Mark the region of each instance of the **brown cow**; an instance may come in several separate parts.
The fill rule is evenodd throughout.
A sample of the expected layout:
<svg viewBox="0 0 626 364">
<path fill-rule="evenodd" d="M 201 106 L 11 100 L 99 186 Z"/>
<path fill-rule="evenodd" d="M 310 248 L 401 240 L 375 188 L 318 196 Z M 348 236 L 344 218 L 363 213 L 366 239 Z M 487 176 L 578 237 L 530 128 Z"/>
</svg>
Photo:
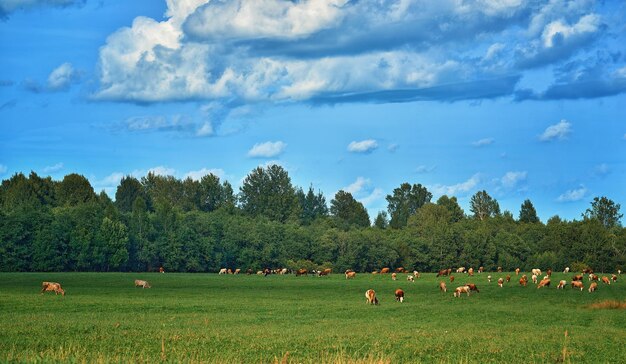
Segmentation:
<svg viewBox="0 0 626 364">
<path fill-rule="evenodd" d="M 395 292 L 395 296 L 396 300 L 402 303 L 404 299 L 404 291 L 401 289 L 397 289 Z"/>
<path fill-rule="evenodd" d="M 549 277 L 551 277 L 552 271 L 549 267 L 546 272 L 546 275 Z"/>
<path fill-rule="evenodd" d="M 382 274 L 384 274 L 389 273 L 390 269 L 391 268 L 382 268 L 380 272 Z"/>
<path fill-rule="evenodd" d="M 470 294 L 470 290 L 468 286 L 463 286 L 455 288 L 454 297 L 460 297 L 462 293 L 467 293 L 468 297 Z"/>
<path fill-rule="evenodd" d="M 503 287 L 503 283 L 505 281 L 501 278 L 499 278 L 497 282 L 498 286 L 502 288 Z"/>
<path fill-rule="evenodd" d="M 374 290 L 372 289 L 370 289 L 365 292 L 366 302 L 367 303 L 373 305 L 378 305 L 378 299 L 376 298 L 376 294 Z"/>
<path fill-rule="evenodd" d="M 42 294 L 47 291 L 54 291 L 56 296 L 60 293 L 63 297 L 65 295 L 65 291 L 62 288 L 60 283 L 54 282 L 42 282 L 42 288 L 40 293 Z"/>
<path fill-rule="evenodd" d="M 249 267 L 246 271 L 246 274 L 249 275 L 253 274 L 255 272 L 250 268 Z"/>
<path fill-rule="evenodd" d="M 451 267 L 450 269 L 449 267 L 447 270 L 447 275 L 450 275 L 452 271 Z"/>
<path fill-rule="evenodd" d="M 550 280 L 549 278 L 545 278 L 543 279 L 542 279 L 537 287 L 538 289 L 542 287 L 546 287 L 550 286 Z"/>
<path fill-rule="evenodd" d="M 471 283 L 465 285 L 468 287 L 469 287 L 470 291 L 477 291 L 475 292 L 479 293 L 479 290 L 475 284 Z"/>
<path fill-rule="evenodd" d="M 497 272 L 500 273 L 503 271 L 503 268 L 499 266 L 498 268 L 497 266 Z"/>
<path fill-rule="evenodd" d="M 565 280 L 560 280 L 559 285 L 558 283 L 557 289 L 564 289 L 564 288 L 567 283 Z"/>
<path fill-rule="evenodd" d="M 147 281 L 143 280 L 136 280 L 134 281 L 135 287 L 139 287 L 140 285 L 143 289 L 147 288 L 151 288 L 151 286 Z"/>
<path fill-rule="evenodd" d="M 468 270 L 468 274 L 469 276 L 473 276 L 474 272 L 474 270 L 471 266 Z"/>
<path fill-rule="evenodd" d="M 612 275 L 611 279 L 612 279 L 614 283 L 617 281 L 618 277 L 617 275 L 613 274 Z"/>
<path fill-rule="evenodd" d="M 572 288 L 580 288 L 581 292 L 584 288 L 584 285 L 582 281 L 572 281 L 571 284 Z"/>
<path fill-rule="evenodd" d="M 446 269 L 442 269 L 444 270 L 440 270 L 436 276 L 437 277 L 443 276 L 447 276 L 448 274 L 448 270 Z"/>
<path fill-rule="evenodd" d="M 481 265 L 478 270 L 479 273 L 483 273 L 484 269 L 483 265 L 482 267 Z"/>
<path fill-rule="evenodd" d="M 589 290 L 588 288 L 589 293 L 590 293 L 594 292 L 597 288 L 598 286 L 597 282 L 592 282 L 590 285 Z"/>
<path fill-rule="evenodd" d="M 395 272 L 398 273 L 403 273 L 407 271 L 402 267 L 399 267 L 395 269 Z"/>
<path fill-rule="evenodd" d="M 444 293 L 447 292 L 447 288 L 445 282 L 441 281 L 440 280 L 439 286 L 440 290 L 444 292 Z"/>
<path fill-rule="evenodd" d="M 583 276 L 580 274 L 573 276 L 572 281 L 581 281 L 583 280 Z"/>
<path fill-rule="evenodd" d="M 238 268 L 236 269 L 235 270 L 233 274 L 237 274 L 236 275 L 240 273 L 241 271 L 242 270 Z"/>
<path fill-rule="evenodd" d="M 516 275 L 519 275 L 520 271 L 520 268 L 516 268 L 515 271 Z"/>
<path fill-rule="evenodd" d="M 604 276 L 602 278 L 602 282 L 606 284 L 610 285 L 610 281 L 608 277 Z"/>
<path fill-rule="evenodd" d="M 454 276 L 450 275 L 449 279 L 451 283 L 454 282 L 455 278 Z"/>
<path fill-rule="evenodd" d="M 393 272 L 395 273 L 392 273 L 391 277 L 393 278 L 391 279 L 395 281 L 397 278 L 397 273 Z"/>
<path fill-rule="evenodd" d="M 506 277 L 506 282 L 509 283 L 511 279 L 511 277 L 512 276 L 508 275 Z"/>
<path fill-rule="evenodd" d="M 592 280 L 594 281 L 598 281 L 599 279 L 600 278 L 596 275 L 592 273 L 590 274 L 589 275 L 589 280 L 592 281 Z"/>
<path fill-rule="evenodd" d="M 523 278 L 520 278 L 519 283 L 521 285 L 525 287 L 527 284 L 527 280 Z"/>
<path fill-rule="evenodd" d="M 297 270 L 296 275 L 297 276 L 306 275 L 304 276 L 308 275 L 308 273 L 307 269 L 302 268 Z"/>
<path fill-rule="evenodd" d="M 356 274 L 356 272 L 352 271 L 350 271 L 345 273 L 346 279 L 348 279 L 355 278 Z"/>
</svg>

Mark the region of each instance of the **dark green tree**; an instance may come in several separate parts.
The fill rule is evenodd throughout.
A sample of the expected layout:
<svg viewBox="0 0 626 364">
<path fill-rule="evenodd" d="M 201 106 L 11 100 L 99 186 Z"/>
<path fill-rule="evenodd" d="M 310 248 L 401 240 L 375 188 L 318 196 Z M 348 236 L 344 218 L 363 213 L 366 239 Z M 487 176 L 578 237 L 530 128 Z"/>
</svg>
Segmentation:
<svg viewBox="0 0 626 364">
<path fill-rule="evenodd" d="M 420 184 L 413 184 L 412 186 L 408 183 L 402 183 L 399 187 L 394 189 L 392 195 L 387 195 L 386 199 L 388 203 L 388 211 L 390 215 L 390 226 L 393 228 L 401 228 L 406 226 L 409 216 L 413 215 L 418 209 L 431 200 L 432 195 L 425 187 Z"/>
<path fill-rule="evenodd" d="M 115 197 L 115 204 L 120 211 L 125 213 L 132 211 L 132 206 L 135 200 L 139 197 L 144 197 L 143 191 L 143 187 L 139 180 L 134 177 L 130 176 L 124 176 L 121 180 L 116 190 Z"/>
<path fill-rule="evenodd" d="M 351 194 L 340 189 L 336 194 L 334 198 L 331 202 L 330 213 L 345 226 L 369 227 L 370 223 L 369 216 L 363 204 L 355 200 Z"/>
<path fill-rule="evenodd" d="M 66 175 L 61 182 L 57 185 L 56 194 L 58 198 L 59 205 L 72 206 L 85 203 L 96 200 L 96 195 L 93 188 L 88 180 L 84 176 L 73 173 L 72 174 Z"/>
<path fill-rule="evenodd" d="M 328 207 L 324 196 L 320 190 L 316 195 L 311 185 L 306 195 L 300 187 L 298 190 L 297 195 L 301 210 L 300 218 L 302 223 L 306 225 L 310 224 L 314 220 L 319 217 L 328 216 Z"/>
<path fill-rule="evenodd" d="M 484 190 L 476 193 L 472 196 L 470 203 L 470 211 L 474 214 L 474 218 L 478 219 L 482 221 L 488 218 L 493 217 L 500 215 L 500 208 L 498 202 L 494 199 Z"/>
<path fill-rule="evenodd" d="M 522 204 L 520 209 L 519 216 L 519 221 L 523 223 L 536 223 L 540 222 L 539 217 L 538 219 L 537 213 L 532 203 L 528 198 Z"/>
<path fill-rule="evenodd" d="M 463 210 L 460 206 L 456 197 L 448 197 L 447 195 L 443 195 L 438 199 L 436 203 L 441 206 L 445 207 L 450 213 L 450 222 L 458 222 L 462 220 L 465 215 Z"/>
<path fill-rule="evenodd" d="M 591 208 L 587 209 L 583 216 L 586 219 L 592 219 L 597 220 L 606 228 L 620 227 L 621 225 L 620 219 L 624 216 L 620 212 L 621 206 L 610 199 L 604 197 L 595 197 L 591 204 Z"/>
<path fill-rule="evenodd" d="M 239 200 L 243 211 L 252 217 L 263 216 L 273 221 L 285 222 L 291 218 L 296 218 L 299 214 L 299 205 L 295 190 L 291 183 L 291 180 L 287 172 L 283 167 L 276 165 L 271 165 L 265 168 L 258 167 L 253 170 L 245 179 L 240 189 Z"/>
<path fill-rule="evenodd" d="M 377 228 L 382 229 L 386 229 L 389 225 L 388 216 L 386 212 L 384 211 L 380 211 L 377 215 L 374 221 L 374 226 Z"/>
</svg>

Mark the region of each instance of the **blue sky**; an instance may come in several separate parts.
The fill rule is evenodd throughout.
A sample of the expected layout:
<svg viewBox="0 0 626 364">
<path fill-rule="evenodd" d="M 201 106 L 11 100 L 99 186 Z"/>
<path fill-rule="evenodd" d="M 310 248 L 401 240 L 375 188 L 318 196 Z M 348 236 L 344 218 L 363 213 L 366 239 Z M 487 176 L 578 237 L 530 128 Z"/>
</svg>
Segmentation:
<svg viewBox="0 0 626 364">
<path fill-rule="evenodd" d="M 5 179 L 18 172 L 35 172 L 58 179 L 73 171 L 87 176 L 96 190 L 113 194 L 122 175 L 144 176 L 148 171 L 184 178 L 214 173 L 237 186 L 254 167 L 277 162 L 288 170 L 295 186 L 320 188 L 330 200 L 339 189 L 348 190 L 366 206 L 372 218 L 387 205 L 384 197 L 403 182 L 424 184 L 436 197 L 454 194 L 468 213 L 471 194 L 484 189 L 517 217 L 521 203 L 530 198 L 543 221 L 556 214 L 567 219 L 578 219 L 595 196 L 606 196 L 623 205 L 626 200 L 626 5 L 622 1 L 564 0 L 488 0 L 466 1 L 232 0 L 0 0 L 0 178 Z"/>
</svg>

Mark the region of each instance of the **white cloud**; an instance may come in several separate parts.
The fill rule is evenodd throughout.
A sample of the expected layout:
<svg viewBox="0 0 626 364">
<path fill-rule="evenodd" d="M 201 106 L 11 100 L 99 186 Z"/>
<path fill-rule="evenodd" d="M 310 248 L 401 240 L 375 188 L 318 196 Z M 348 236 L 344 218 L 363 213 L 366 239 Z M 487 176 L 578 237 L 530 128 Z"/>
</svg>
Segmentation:
<svg viewBox="0 0 626 364">
<path fill-rule="evenodd" d="M 558 123 L 550 126 L 540 135 L 539 139 L 542 141 L 551 141 L 556 139 L 561 140 L 566 138 L 571 132 L 571 123 L 564 119 Z"/>
<path fill-rule="evenodd" d="M 256 144 L 248 151 L 248 156 L 255 158 L 271 158 L 276 156 L 282 153 L 288 144 L 281 141 L 272 142 L 268 140 L 268 142 Z"/>
<path fill-rule="evenodd" d="M 395 143 L 391 143 L 393 144 L 389 144 L 387 148 L 391 153 L 395 153 L 398 149 L 399 148 L 399 144 Z"/>
<path fill-rule="evenodd" d="M 44 167 L 42 171 L 47 174 L 54 173 L 58 172 L 63 169 L 64 166 L 62 162 L 49 166 Z"/>
<path fill-rule="evenodd" d="M 184 179 L 189 178 L 193 180 L 198 181 L 202 179 L 202 177 L 203 177 L 209 174 L 212 174 L 220 178 L 221 180 L 225 178 L 226 175 L 224 170 L 222 169 L 212 169 L 202 168 L 202 169 L 194 171 L 189 171 L 189 172 L 185 174 Z"/>
<path fill-rule="evenodd" d="M 431 166 L 421 165 L 416 168 L 416 172 L 421 174 L 424 173 L 428 173 L 433 172 L 436 168 L 436 166 Z"/>
<path fill-rule="evenodd" d="M 80 5 L 84 4 L 86 0 L 0 0 L 0 17 L 6 16 L 7 14 L 15 11 L 21 9 L 28 9 L 47 6 L 54 7 L 63 7 L 75 5 Z"/>
<path fill-rule="evenodd" d="M 348 151 L 358 153 L 368 153 L 378 148 L 378 143 L 373 139 L 366 139 L 368 140 L 358 141 L 352 141 L 348 146 Z"/>
<path fill-rule="evenodd" d="M 173 176 L 176 174 L 176 170 L 172 168 L 170 168 L 163 166 L 159 166 L 148 169 L 148 172 L 156 175 L 165 176 Z"/>
<path fill-rule="evenodd" d="M 519 183 L 525 181 L 527 177 L 527 172 L 525 171 L 509 171 L 502 177 L 500 181 L 503 187 L 508 188 L 512 188 L 516 187 Z"/>
<path fill-rule="evenodd" d="M 434 195 L 442 195 L 455 196 L 469 192 L 477 186 L 480 182 L 480 174 L 475 174 L 467 180 L 463 182 L 457 184 L 451 185 L 446 185 L 436 184 L 428 188 Z"/>
<path fill-rule="evenodd" d="M 210 136 L 214 134 L 214 132 L 212 124 L 209 122 L 205 122 L 196 132 L 196 136 L 202 137 L 206 136 Z"/>
<path fill-rule="evenodd" d="M 353 195 L 360 193 L 363 189 L 371 183 L 370 179 L 369 179 L 362 177 L 357 177 L 356 181 L 349 185 L 341 189 L 352 194 Z"/>
<path fill-rule="evenodd" d="M 492 138 L 486 138 L 476 141 L 472 142 L 472 145 L 476 147 L 481 147 L 493 144 L 495 140 Z"/>
<path fill-rule="evenodd" d="M 601 24 L 599 15 L 594 14 L 587 14 L 579 19 L 577 23 L 571 26 L 564 23 L 560 20 L 554 21 L 546 25 L 541 37 L 543 42 L 543 46 L 547 48 L 553 47 L 557 43 L 567 42 L 569 38 L 581 37 L 591 33 L 597 32 L 600 25 Z"/>
<path fill-rule="evenodd" d="M 370 194 L 365 197 L 364 197 L 357 200 L 362 203 L 366 207 L 385 196 L 384 191 L 380 188 L 375 188 Z"/>
<path fill-rule="evenodd" d="M 8 169 L 8 167 L 6 165 L 0 164 L 0 175 L 2 175 L 6 173 Z"/>
<path fill-rule="evenodd" d="M 54 91 L 63 90 L 67 89 L 72 83 L 77 81 L 79 76 L 71 64 L 66 62 L 62 64 L 58 67 L 52 71 L 48 78 L 47 85 L 49 89 Z"/>
<path fill-rule="evenodd" d="M 558 202 L 573 202 L 581 200 L 586 196 L 587 190 L 584 186 L 580 186 L 580 188 L 576 189 L 569 190 L 559 196 L 557 199 Z"/>
</svg>

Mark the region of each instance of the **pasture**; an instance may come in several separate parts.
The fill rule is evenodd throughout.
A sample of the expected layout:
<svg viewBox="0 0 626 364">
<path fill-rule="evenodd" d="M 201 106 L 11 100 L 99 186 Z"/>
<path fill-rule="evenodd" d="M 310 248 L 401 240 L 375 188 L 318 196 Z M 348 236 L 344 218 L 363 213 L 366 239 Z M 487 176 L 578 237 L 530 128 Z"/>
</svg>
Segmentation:
<svg viewBox="0 0 626 364">
<path fill-rule="evenodd" d="M 511 282 L 499 288 L 496 281 L 507 273 L 482 273 L 470 278 L 463 274 L 452 274 L 457 278 L 453 284 L 444 276 L 449 293 L 440 293 L 436 274 L 424 274 L 413 283 L 406 280 L 406 274 L 399 274 L 397 282 L 386 276 L 357 273 L 356 279 L 346 280 L 343 274 L 320 277 L 285 275 L 260 276 L 203 274 L 113 273 L 0 273 L 0 362 L 146 362 L 271 363 L 275 362 L 320 363 L 615 363 L 626 363 L 626 309 L 591 309 L 591 304 L 607 300 L 626 300 L 626 276 L 609 286 L 601 283 L 595 293 L 586 292 L 590 282 L 585 279 L 585 291 L 573 290 L 569 285 L 572 274 L 554 273 L 551 287 L 538 289 L 531 283 L 526 287 L 520 287 L 513 272 Z M 52 293 L 39 294 L 42 281 L 59 281 L 67 293 L 65 297 Z M 455 287 L 469 282 L 476 283 L 481 292 L 455 299 L 452 293 Z M 370 288 L 376 290 L 380 306 L 365 305 L 364 292 Z M 134 288 L 134 279 L 145 279 L 153 286 L 149 289 Z M 402 288 L 407 296 L 402 304 L 394 300 L 395 288 Z M 555 289 L 559 279 L 567 279 L 566 290 Z M 486 282 L 489 274 L 494 278 L 491 283 Z"/>
</svg>

